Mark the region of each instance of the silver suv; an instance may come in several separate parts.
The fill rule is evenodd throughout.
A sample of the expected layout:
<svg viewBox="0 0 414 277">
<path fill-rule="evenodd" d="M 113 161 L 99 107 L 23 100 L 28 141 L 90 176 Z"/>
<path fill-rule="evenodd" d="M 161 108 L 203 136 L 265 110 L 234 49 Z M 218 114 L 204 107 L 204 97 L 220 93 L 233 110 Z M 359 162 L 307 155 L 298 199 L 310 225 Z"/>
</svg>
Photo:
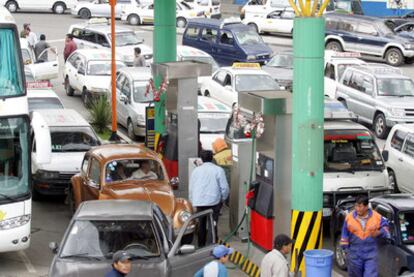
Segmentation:
<svg viewBox="0 0 414 277">
<path fill-rule="evenodd" d="M 408 77 L 402 75 L 400 70 L 386 65 L 371 64 L 363 65 L 348 67 L 342 76 L 336 90 L 335 97 L 344 104 L 347 108 L 358 116 L 358 120 L 373 125 L 374 132 L 378 138 L 386 138 L 391 127 L 399 123 L 414 123 L 414 82 Z"/>
</svg>

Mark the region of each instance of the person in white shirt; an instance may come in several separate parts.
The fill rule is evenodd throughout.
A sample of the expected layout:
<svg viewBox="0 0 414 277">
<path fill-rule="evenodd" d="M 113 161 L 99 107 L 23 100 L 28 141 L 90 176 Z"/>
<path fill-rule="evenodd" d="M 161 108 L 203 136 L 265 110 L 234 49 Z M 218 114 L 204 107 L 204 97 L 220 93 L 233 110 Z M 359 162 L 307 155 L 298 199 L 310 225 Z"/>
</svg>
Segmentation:
<svg viewBox="0 0 414 277">
<path fill-rule="evenodd" d="M 135 180 L 157 180 L 158 178 L 157 174 L 151 170 L 151 165 L 149 160 L 143 160 L 139 169 L 133 172 L 132 176 L 131 178 Z"/>
<path fill-rule="evenodd" d="M 34 47 L 35 45 L 38 41 L 37 37 L 35 33 L 31 31 L 31 28 L 29 24 L 26 28 L 27 34 L 26 38 L 30 48 L 34 51 Z"/>
<path fill-rule="evenodd" d="M 294 241 L 284 234 L 279 234 L 281 235 L 276 236 L 274 240 L 274 249 L 266 254 L 262 261 L 261 266 L 261 277 L 289 277 L 289 269 L 288 262 L 286 257 L 291 251 Z"/>
</svg>

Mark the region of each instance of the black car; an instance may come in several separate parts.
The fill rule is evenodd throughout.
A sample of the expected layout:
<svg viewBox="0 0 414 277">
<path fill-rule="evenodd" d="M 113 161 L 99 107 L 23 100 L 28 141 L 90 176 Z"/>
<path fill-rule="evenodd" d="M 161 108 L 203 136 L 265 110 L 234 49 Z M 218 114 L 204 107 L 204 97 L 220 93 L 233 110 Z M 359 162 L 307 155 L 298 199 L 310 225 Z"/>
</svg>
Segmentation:
<svg viewBox="0 0 414 277">
<path fill-rule="evenodd" d="M 414 39 L 409 37 L 402 36 L 395 32 L 387 26 L 383 19 L 373 17 L 353 15 L 326 14 L 326 30 L 325 43 L 326 49 L 333 50 L 339 52 L 345 51 L 358 52 L 363 55 L 379 57 L 385 60 L 389 64 L 393 66 L 398 66 L 404 63 L 414 63 Z"/>
<path fill-rule="evenodd" d="M 387 194 L 370 200 L 371 207 L 388 220 L 391 235 L 391 239 L 379 239 L 378 254 L 378 263 L 380 276 L 397 276 L 412 273 L 414 272 L 414 196 L 410 194 Z M 346 259 L 344 253 L 339 243 L 343 223 L 346 216 L 353 208 L 355 199 L 348 199 L 339 203 L 335 212 L 331 227 L 333 237 L 335 242 L 335 261 L 339 268 L 346 270 Z"/>
<path fill-rule="evenodd" d="M 395 28 L 403 24 L 412 21 L 410 22 L 414 22 L 414 12 L 410 12 L 403 15 L 396 15 L 390 16 L 385 18 L 387 25 L 394 29 Z"/>
</svg>

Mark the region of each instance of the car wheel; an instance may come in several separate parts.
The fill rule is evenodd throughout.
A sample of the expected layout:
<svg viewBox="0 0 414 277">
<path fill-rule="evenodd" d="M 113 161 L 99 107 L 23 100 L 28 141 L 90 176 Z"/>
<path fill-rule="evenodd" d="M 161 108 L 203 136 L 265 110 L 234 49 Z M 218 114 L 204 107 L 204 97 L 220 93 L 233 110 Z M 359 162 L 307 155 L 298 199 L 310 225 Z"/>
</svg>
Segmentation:
<svg viewBox="0 0 414 277">
<path fill-rule="evenodd" d="M 82 8 L 79 12 L 79 16 L 83 19 L 89 19 L 91 17 L 91 13 L 88 9 L 84 8 Z"/>
<path fill-rule="evenodd" d="M 204 93 L 204 96 L 209 97 L 210 97 L 210 94 L 208 90 L 207 89 Z"/>
<path fill-rule="evenodd" d="M 259 34 L 259 30 L 257 25 L 254 23 L 249 23 L 248 26 L 252 28 Z"/>
<path fill-rule="evenodd" d="M 343 52 L 343 49 L 341 44 L 337 41 L 329 41 L 326 45 L 326 49 L 328 50 L 332 50 L 336 52 Z"/>
<path fill-rule="evenodd" d="M 400 191 L 397 184 L 395 173 L 392 171 L 394 170 L 388 169 L 389 180 L 389 184 L 395 193 L 399 193 Z"/>
<path fill-rule="evenodd" d="M 69 79 L 67 76 L 65 79 L 65 87 L 66 95 L 69 96 L 73 96 L 74 94 L 74 89 L 70 86 Z"/>
<path fill-rule="evenodd" d="M 388 133 L 388 129 L 386 125 L 386 120 L 384 114 L 380 113 L 378 114 L 377 114 L 374 120 L 374 126 L 373 124 L 375 135 L 379 138 L 384 139 L 386 138 Z"/>
<path fill-rule="evenodd" d="M 90 95 L 86 89 L 85 87 L 82 92 L 81 98 L 82 98 L 83 103 L 86 108 L 89 108 L 91 103 Z"/>
<path fill-rule="evenodd" d="M 53 8 L 54 13 L 58 14 L 62 14 L 64 13 L 66 9 L 66 5 L 64 3 L 60 2 L 59 2 L 55 4 Z"/>
<path fill-rule="evenodd" d="M 346 255 L 345 251 L 340 244 L 340 242 L 341 236 L 337 236 L 335 242 L 335 247 L 334 251 L 335 257 L 335 262 L 338 267 L 342 270 L 346 270 L 347 268 Z"/>
<path fill-rule="evenodd" d="M 140 19 L 138 15 L 133 14 L 133 15 L 128 16 L 128 20 L 127 18 L 128 24 L 132 25 L 136 26 L 134 25 L 139 25 L 140 23 Z"/>
<path fill-rule="evenodd" d="M 131 120 L 132 119 L 128 119 L 127 125 L 127 129 L 128 137 L 133 140 L 137 139 L 136 138 L 136 136 L 134 132 L 133 124 Z"/>
<path fill-rule="evenodd" d="M 18 7 L 17 3 L 14 1 L 9 1 L 5 6 L 8 10 L 9 12 L 13 13 L 17 11 Z"/>
<path fill-rule="evenodd" d="M 396 48 L 392 48 L 388 50 L 387 51 L 385 55 L 385 59 L 388 64 L 392 66 L 399 66 L 403 63 L 404 59 L 402 52 L 398 49 Z"/>
<path fill-rule="evenodd" d="M 185 28 L 187 24 L 187 20 L 185 18 L 181 17 L 179 17 L 178 19 L 177 17 L 176 26 L 179 28 Z"/>
<path fill-rule="evenodd" d="M 71 184 L 68 189 L 67 200 L 69 208 L 70 214 L 73 215 L 75 213 L 76 209 L 75 201 L 73 191 Z"/>
</svg>

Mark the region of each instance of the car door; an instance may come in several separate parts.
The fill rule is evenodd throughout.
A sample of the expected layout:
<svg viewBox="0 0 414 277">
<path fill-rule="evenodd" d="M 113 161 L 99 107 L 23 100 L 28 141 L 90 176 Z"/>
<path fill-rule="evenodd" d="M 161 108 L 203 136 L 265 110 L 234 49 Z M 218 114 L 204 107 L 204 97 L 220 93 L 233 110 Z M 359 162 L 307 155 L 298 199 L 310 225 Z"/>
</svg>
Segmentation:
<svg viewBox="0 0 414 277">
<path fill-rule="evenodd" d="M 207 263 L 212 260 L 211 254 L 216 242 L 216 240 L 212 215 L 212 210 L 207 210 L 202 212 L 192 215 L 186 222 L 180 230 L 176 239 L 168 254 L 169 272 L 168 276 L 173 277 L 192 276 Z M 208 232 L 206 245 L 203 247 L 198 247 L 198 233 L 194 227 L 196 225 L 202 220 L 206 220 L 207 224 L 206 224 Z M 192 242 L 187 241 L 189 235 L 186 235 L 186 245 L 182 241 L 185 233 L 191 232 L 193 230 Z M 192 250 L 188 250 L 188 248 L 192 248 Z M 187 248 L 187 250 L 183 249 Z"/>
<path fill-rule="evenodd" d="M 364 121 L 371 120 L 367 116 L 367 111 L 364 110 L 367 106 L 365 101 L 368 96 L 372 98 L 372 94 L 370 96 L 365 93 L 365 88 L 363 87 L 364 83 L 364 79 L 365 75 L 359 72 L 354 71 L 352 75 L 347 89 L 347 93 L 348 97 L 346 100 L 347 105 L 349 110 L 353 111 L 356 114 Z"/>
<path fill-rule="evenodd" d="M 101 170 L 99 161 L 95 158 L 91 157 L 89 164 L 89 170 L 87 176 L 87 178 L 83 179 L 82 188 L 81 187 L 82 197 L 82 201 L 94 200 L 98 200 L 99 198 L 99 194 L 101 187 Z"/>
<path fill-rule="evenodd" d="M 82 92 L 84 85 L 85 87 L 86 82 L 86 78 L 87 78 L 86 74 L 86 70 L 87 62 L 86 58 L 82 56 L 80 56 L 80 62 L 78 63 L 77 70 L 74 75 L 75 77 L 75 84 L 74 88 L 79 91 Z"/>
<path fill-rule="evenodd" d="M 356 29 L 355 34 L 357 38 L 355 48 L 358 52 L 363 53 L 377 55 L 383 53 L 383 47 L 388 43 L 379 35 L 378 31 L 373 24 L 365 23 L 359 23 Z"/>
<path fill-rule="evenodd" d="M 258 17 L 254 19 L 261 23 L 259 23 L 261 31 L 268 32 L 279 32 L 279 23 L 282 12 L 281 10 L 276 10 L 278 11 L 274 11 L 267 15 L 265 21 L 264 19 L 259 17 Z"/>
<path fill-rule="evenodd" d="M 335 67 L 334 65 L 329 62 L 327 62 L 325 66 L 324 79 L 324 95 L 329 97 L 333 99 L 335 99 L 336 84 Z"/>
<path fill-rule="evenodd" d="M 110 17 L 111 13 L 110 7 L 109 0 L 97 0 L 93 3 L 95 4 L 91 6 L 91 12 L 92 16 L 103 17 Z"/>
<path fill-rule="evenodd" d="M 345 21 L 339 20 L 337 23 L 337 30 L 333 30 L 334 34 L 340 36 L 343 41 L 344 42 L 343 47 L 345 51 L 357 51 L 357 36 L 355 35 L 355 31 L 357 27 L 357 23 L 353 21 Z"/>
<path fill-rule="evenodd" d="M 121 18 L 121 14 L 123 9 L 128 5 L 131 4 L 136 4 L 135 0 L 117 0 L 116 4 L 115 9 L 116 18 Z M 110 17 L 110 12 L 109 15 L 108 17 Z"/>
<path fill-rule="evenodd" d="M 401 183 L 401 188 L 405 191 L 410 193 L 414 193 L 414 169 L 413 171 L 414 165 L 414 134 L 409 134 L 406 139 L 403 148 L 403 156 L 399 158 L 399 161 L 401 166 L 400 175 L 397 179 L 397 183 L 400 188 Z"/>
<path fill-rule="evenodd" d="M 200 38 L 199 43 L 203 47 L 195 47 L 201 49 L 206 52 L 208 53 L 212 53 L 213 51 L 213 45 L 217 43 L 218 32 L 217 29 L 207 27 L 202 29 Z"/>
<path fill-rule="evenodd" d="M 400 179 L 404 173 L 402 166 L 401 166 L 404 160 L 404 155 L 402 152 L 405 141 L 407 137 L 408 133 L 402 130 L 398 129 L 388 135 L 393 137 L 388 138 L 385 146 L 385 150 L 389 151 L 388 159 L 386 163 L 387 168 L 389 168 L 394 172 L 397 183 L 401 190 L 405 190 L 404 186 L 404 182 Z M 389 138 L 389 144 L 387 143 Z"/>
<path fill-rule="evenodd" d="M 227 74 L 227 71 L 225 70 L 218 70 L 213 76 L 212 78 L 208 84 L 209 84 L 207 88 L 209 95 L 214 98 L 220 100 L 220 97 L 224 88 L 224 81 Z M 204 92 L 207 93 L 207 91 Z"/>
<path fill-rule="evenodd" d="M 295 16 L 294 12 L 289 10 L 284 10 L 281 15 L 279 20 L 279 28 L 278 32 L 284 33 L 287 34 L 291 34 L 291 32 L 293 36 L 293 20 Z"/>
<path fill-rule="evenodd" d="M 78 68 L 80 65 L 81 61 L 81 57 L 77 52 L 69 57 L 65 65 L 66 69 L 66 73 L 68 77 L 70 86 L 76 90 L 79 90 L 79 81 L 77 75 L 78 77 Z"/>
<path fill-rule="evenodd" d="M 34 112 L 31 119 L 31 127 L 33 131 L 32 138 L 32 147 L 31 156 L 32 164 L 31 162 L 32 168 L 32 173 L 35 173 L 41 164 L 45 164 L 50 163 L 52 150 L 51 145 L 51 140 L 50 131 L 48 125 L 40 114 Z"/>
<path fill-rule="evenodd" d="M 32 64 L 28 65 L 34 76 L 36 80 L 49 80 L 58 78 L 59 66 L 59 62 L 57 52 L 57 47 L 51 47 L 44 50 L 39 56 L 36 62 Z"/>
<path fill-rule="evenodd" d="M 141 15 L 140 13 L 142 23 L 147 24 L 152 24 L 154 21 L 154 4 L 151 4 L 145 7 L 146 8 L 141 9 L 142 13 Z"/>
<path fill-rule="evenodd" d="M 119 72 L 117 77 L 116 84 L 116 96 L 117 116 L 117 122 L 123 126 L 127 127 L 126 126 L 126 122 L 124 108 L 125 103 L 121 99 L 121 95 L 123 95 L 122 88 L 123 85 L 125 81 L 125 74 Z"/>
<path fill-rule="evenodd" d="M 120 105 L 121 108 L 120 113 L 122 113 L 123 123 L 124 121 L 124 126 L 127 126 L 128 120 L 129 118 L 131 119 L 133 124 L 135 125 L 139 122 L 137 122 L 137 118 L 131 118 L 128 116 L 134 111 L 131 111 L 132 107 L 131 103 L 132 99 L 132 83 L 128 76 L 125 76 L 125 80 L 122 86 L 122 94 L 126 99 L 127 100 Z"/>
<path fill-rule="evenodd" d="M 242 57 L 238 57 L 237 53 L 239 53 L 234 37 L 232 33 L 228 31 L 220 30 L 220 31 L 217 43 L 213 44 L 212 47 L 214 56 L 213 56 L 220 65 L 232 65 L 233 62 L 239 59 L 242 59 Z"/>
</svg>

